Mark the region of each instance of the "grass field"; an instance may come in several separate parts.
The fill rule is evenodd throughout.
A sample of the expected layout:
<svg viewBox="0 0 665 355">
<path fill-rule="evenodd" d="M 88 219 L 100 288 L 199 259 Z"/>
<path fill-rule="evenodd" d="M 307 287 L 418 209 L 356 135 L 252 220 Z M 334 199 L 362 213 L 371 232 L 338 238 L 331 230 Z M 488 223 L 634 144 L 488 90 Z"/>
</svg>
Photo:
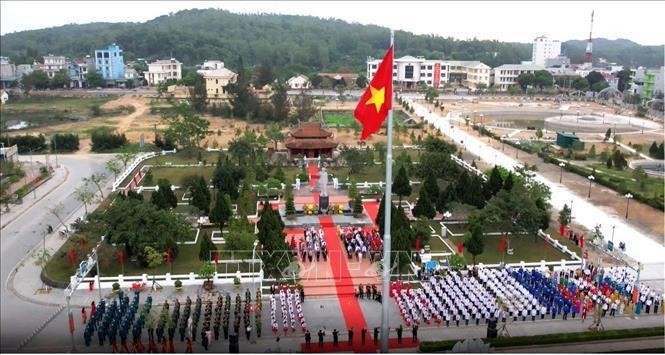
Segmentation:
<svg viewBox="0 0 665 355">
<path fill-rule="evenodd" d="M 164 178 L 169 180 L 172 184 L 177 185 L 181 184 L 186 176 L 199 175 L 203 176 L 206 180 L 210 180 L 215 168 L 208 166 L 202 166 L 200 167 L 154 167 L 149 170 L 153 177 L 153 183 L 157 184 L 158 180 Z M 145 181 L 145 178 L 141 184 L 143 185 Z"/>
<path fill-rule="evenodd" d="M 196 245 L 182 244 L 178 246 L 178 255 L 173 259 L 172 268 L 165 263 L 153 268 L 144 267 L 137 261 L 132 261 L 128 256 L 123 270 L 118 261 L 118 253 L 120 249 L 109 244 L 105 243 L 100 250 L 99 255 L 101 276 L 114 276 L 123 273 L 127 276 L 137 276 L 145 273 L 149 275 L 170 273 L 175 274 L 187 274 L 191 272 L 197 273 L 204 262 L 199 260 L 198 255 L 203 233 L 207 233 L 209 237 L 216 228 L 202 228 Z M 57 281 L 68 282 L 70 277 L 75 273 L 75 268 L 70 262 L 67 254 L 69 250 L 75 246 L 73 242 L 67 241 L 48 263 L 46 267 L 46 271 L 50 278 Z M 249 271 L 249 264 L 218 264 L 218 272 L 236 272 L 239 266 L 242 273 Z M 215 244 L 220 253 L 220 260 L 231 260 L 233 253 L 224 250 L 224 244 Z M 194 238 L 196 231 L 192 229 L 192 241 Z M 85 247 L 90 247 L 90 241 Z M 77 251 L 78 255 L 82 254 Z"/>
<path fill-rule="evenodd" d="M 638 192 L 645 196 L 663 196 L 665 192 L 665 186 L 663 178 L 648 176 L 643 190 L 641 189 L 639 184 L 632 175 L 633 170 L 629 169 L 620 170 L 614 169 L 608 169 L 604 163 L 597 163 L 590 166 L 595 168 L 597 173 L 608 176 L 612 179 L 616 180 L 620 183 L 624 183 L 628 190 Z"/>
<path fill-rule="evenodd" d="M 73 119 L 80 118 L 88 118 L 92 117 L 91 107 L 96 106 L 100 106 L 107 102 L 115 99 L 114 95 L 109 97 L 89 98 L 68 98 L 58 97 L 48 98 L 38 97 L 22 99 L 14 101 L 10 101 L 0 109 L 0 125 L 4 128 L 10 123 L 21 121 L 27 122 L 31 127 L 49 125 L 69 122 Z"/>
<path fill-rule="evenodd" d="M 330 127 L 336 127 L 340 128 L 345 127 L 352 127 L 359 122 L 353 117 L 353 111 L 348 111 L 328 110 L 323 112 L 323 119 L 326 124 Z M 402 110 L 395 110 L 393 117 L 395 126 L 401 126 L 404 124 L 404 120 L 408 117 Z"/>
<path fill-rule="evenodd" d="M 558 261 L 562 259 L 569 259 L 569 257 L 545 242 L 542 238 L 524 235 L 510 238 L 511 248 L 515 250 L 513 255 L 504 255 L 503 261 L 511 263 L 523 261 L 528 262 L 537 262 L 541 260 L 552 261 Z M 502 237 L 494 235 L 486 235 L 484 238 L 485 244 L 483 253 L 477 256 L 477 262 L 481 262 L 487 264 L 493 264 L 502 262 L 502 257 L 498 247 Z M 574 243 L 565 238 L 559 236 L 555 226 L 551 226 L 545 232 L 560 243 L 581 256 L 581 251 Z M 448 248 L 441 244 L 441 241 L 433 237 L 430 242 L 431 252 L 450 252 Z M 456 233 L 465 233 L 468 227 L 468 224 L 447 224 L 446 226 Z M 464 239 L 463 236 L 455 237 L 450 237 L 444 238 L 455 251 L 458 243 Z M 436 230 L 436 233 L 440 233 L 439 221 L 430 221 L 430 225 Z M 472 257 L 465 248 L 464 255 L 467 263 L 472 263 Z M 485 232 L 499 232 L 496 228 L 486 228 Z"/>
</svg>

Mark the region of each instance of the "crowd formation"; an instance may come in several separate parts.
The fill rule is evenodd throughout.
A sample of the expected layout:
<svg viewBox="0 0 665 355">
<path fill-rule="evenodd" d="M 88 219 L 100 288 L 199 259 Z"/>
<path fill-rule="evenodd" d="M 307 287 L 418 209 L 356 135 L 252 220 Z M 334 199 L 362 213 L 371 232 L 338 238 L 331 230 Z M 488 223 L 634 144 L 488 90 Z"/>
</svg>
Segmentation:
<svg viewBox="0 0 665 355">
<path fill-rule="evenodd" d="M 215 302 L 211 299 L 203 301 L 198 295 L 194 303 L 188 295 L 181 313 L 180 301 L 176 298 L 172 304 L 165 300 L 157 317 L 152 314 L 152 297 L 149 295 L 139 311 L 139 293 L 135 292 L 131 304 L 128 296 L 120 291 L 118 299 L 114 299 L 108 306 L 103 298 L 98 305 L 91 303 L 89 322 L 84 308 L 82 312 L 82 322 L 85 323 L 84 338 L 86 346 L 90 346 L 95 331 L 101 347 L 108 341 L 112 352 L 175 352 L 174 340 L 178 329 L 181 342 L 186 342 L 185 352 L 192 352 L 192 342 L 196 342 L 198 325 L 201 324 L 200 341 L 203 348 L 207 350 L 210 343 L 219 339 L 221 330 L 224 339 L 229 339 L 230 335 L 238 335 L 243 330 L 249 341 L 252 330 L 250 312 L 256 311 L 256 336 L 261 337 L 261 295 L 259 290 L 256 295 L 256 304 L 252 303 L 251 291 L 246 290 L 244 303 L 239 293 L 236 295 L 233 315 L 231 311 L 231 296 L 227 293 L 224 298 L 220 293 Z M 147 346 L 143 342 L 142 335 L 144 327 L 147 331 Z M 131 350 L 128 343 L 128 335 L 130 328 L 132 332 Z"/>
<path fill-rule="evenodd" d="M 287 335 L 290 327 L 292 332 L 295 332 L 298 324 L 304 333 L 307 329 L 307 325 L 302 308 L 302 302 L 304 302 L 304 292 L 301 288 L 299 292 L 285 285 L 280 285 L 278 297 L 280 302 L 281 320 L 282 327 L 285 335 Z M 276 336 L 279 329 L 279 325 L 277 313 L 277 303 L 275 295 L 275 287 L 274 284 L 271 288 L 270 302 L 271 312 L 271 326 L 273 332 Z"/>
<path fill-rule="evenodd" d="M 394 299 L 406 325 L 425 323 L 464 325 L 485 323 L 494 318 L 503 322 L 508 319 L 526 321 L 546 318 L 567 320 L 579 314 L 583 322 L 589 313 L 595 312 L 599 318 L 620 315 L 630 312 L 637 314 L 662 312 L 663 296 L 643 284 L 636 284 L 637 276 L 634 270 L 626 267 L 598 268 L 590 264 L 584 268 L 573 268 L 557 271 L 505 267 L 500 269 L 478 269 L 465 275 L 460 272 L 449 273 L 444 276 L 434 275 L 418 289 L 412 289 L 408 283 L 404 288 L 400 281 L 391 283 L 390 296 Z"/>
<path fill-rule="evenodd" d="M 303 263 L 308 261 L 311 262 L 315 260 L 318 262 L 322 260 L 327 262 L 328 254 L 328 250 L 324 236 L 324 232 L 321 228 L 317 229 L 311 227 L 304 230 L 302 239 L 296 244 L 295 236 L 292 236 L 290 242 L 290 247 L 294 255 L 298 255 Z"/>
<path fill-rule="evenodd" d="M 350 227 L 343 228 L 339 226 L 339 235 L 342 241 L 349 260 L 353 259 L 355 257 L 357 261 L 362 261 L 366 256 L 371 263 L 380 258 L 380 254 L 382 249 L 382 239 L 377 230 L 373 229 L 373 230 L 364 231 L 359 227 L 354 228 Z"/>
</svg>

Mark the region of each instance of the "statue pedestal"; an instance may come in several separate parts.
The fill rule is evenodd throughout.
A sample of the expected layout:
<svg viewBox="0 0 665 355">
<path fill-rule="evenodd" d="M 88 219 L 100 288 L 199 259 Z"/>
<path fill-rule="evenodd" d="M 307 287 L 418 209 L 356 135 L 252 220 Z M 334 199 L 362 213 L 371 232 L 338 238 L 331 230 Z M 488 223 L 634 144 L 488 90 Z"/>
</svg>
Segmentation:
<svg viewBox="0 0 665 355">
<path fill-rule="evenodd" d="M 329 196 L 327 195 L 320 195 L 319 200 L 319 209 L 321 213 L 327 214 L 327 213 L 329 206 Z"/>
</svg>

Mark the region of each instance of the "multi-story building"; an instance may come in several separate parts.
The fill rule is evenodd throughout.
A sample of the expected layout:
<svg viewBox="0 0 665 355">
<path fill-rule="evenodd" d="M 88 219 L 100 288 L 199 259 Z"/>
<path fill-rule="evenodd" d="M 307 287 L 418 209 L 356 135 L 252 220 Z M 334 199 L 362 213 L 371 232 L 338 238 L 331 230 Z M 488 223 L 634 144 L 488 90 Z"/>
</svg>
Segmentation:
<svg viewBox="0 0 665 355">
<path fill-rule="evenodd" d="M 558 40 L 550 40 L 545 36 L 535 37 L 532 48 L 532 62 L 536 65 L 546 67 L 546 60 L 551 58 L 555 58 L 559 56 L 561 52 L 561 42 Z"/>
<path fill-rule="evenodd" d="M 0 57 L 0 85 L 3 89 L 13 84 L 13 82 L 17 80 L 16 73 L 16 68 L 14 64 L 10 62 L 10 60 L 6 57 Z"/>
<path fill-rule="evenodd" d="M 494 87 L 500 91 L 506 91 L 511 86 L 517 84 L 517 79 L 520 74 L 527 73 L 533 74 L 537 71 L 541 70 L 545 70 L 545 68 L 541 66 L 533 64 L 505 64 L 493 69 L 494 77 Z"/>
<path fill-rule="evenodd" d="M 68 69 L 68 62 L 66 57 L 62 56 L 55 56 L 51 54 L 47 56 L 43 56 L 44 63 L 40 68 L 47 74 L 49 78 L 53 78 L 56 73 L 63 69 Z"/>
<path fill-rule="evenodd" d="M 70 79 L 70 88 L 83 88 L 86 81 L 87 67 L 87 63 L 84 59 L 80 59 L 68 64 L 68 72 Z"/>
<path fill-rule="evenodd" d="M 172 79 L 179 80 L 181 79 L 181 71 L 182 63 L 173 58 L 167 60 L 158 60 L 152 63 L 148 63 L 148 71 L 144 73 L 145 79 L 148 83 L 148 85 L 157 85 L 164 81 Z"/>
<path fill-rule="evenodd" d="M 106 48 L 96 50 L 94 51 L 95 69 L 106 81 L 124 81 L 124 62 L 122 49 L 114 43 L 113 43 Z"/>
<path fill-rule="evenodd" d="M 473 89 L 478 88 L 481 84 L 485 87 L 489 87 L 490 81 L 491 68 L 487 65 L 479 61 L 443 61 L 448 67 L 449 75 L 448 82 L 456 82 Z"/>
<path fill-rule="evenodd" d="M 124 72 L 124 78 L 126 82 L 132 82 L 132 85 L 135 84 L 140 81 L 140 79 L 138 73 L 133 67 L 129 65 L 125 65 Z"/>
<path fill-rule="evenodd" d="M 466 86 L 475 88 L 480 84 L 489 85 L 490 67 L 478 61 L 458 61 L 428 60 L 423 57 L 405 56 L 394 60 L 393 71 L 393 80 L 398 87 L 409 89 L 415 88 L 419 83 L 423 83 L 428 86 L 437 88 L 442 86 L 446 83 L 456 81 Z M 382 60 L 369 57 L 367 61 L 367 78 L 371 80 Z"/>
<path fill-rule="evenodd" d="M 231 83 L 235 83 L 237 79 L 237 74 L 230 70 L 223 67 L 223 63 L 220 62 L 222 67 L 216 66 L 208 66 L 208 68 L 218 68 L 214 69 L 197 70 L 197 73 L 201 74 L 205 81 L 207 97 L 210 99 L 224 99 L 228 98 L 228 94 L 226 88 L 227 85 Z"/>
<path fill-rule="evenodd" d="M 631 78 L 630 93 L 634 95 L 640 95 L 643 100 L 649 100 L 655 98 L 659 93 L 663 93 L 665 89 L 663 88 L 664 82 L 664 75 L 665 67 L 661 67 L 658 69 L 648 69 L 640 66 L 639 68 L 631 70 Z"/>
</svg>

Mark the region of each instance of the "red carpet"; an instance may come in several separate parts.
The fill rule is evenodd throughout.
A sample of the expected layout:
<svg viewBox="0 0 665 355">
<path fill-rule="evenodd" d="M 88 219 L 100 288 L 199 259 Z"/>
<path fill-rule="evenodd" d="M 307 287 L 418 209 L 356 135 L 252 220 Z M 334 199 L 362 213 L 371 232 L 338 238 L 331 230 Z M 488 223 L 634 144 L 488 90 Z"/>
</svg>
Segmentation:
<svg viewBox="0 0 665 355">
<path fill-rule="evenodd" d="M 319 173 L 317 165 L 313 163 L 312 163 L 308 165 L 309 181 L 309 183 L 310 187 L 314 187 L 318 181 L 319 175 Z"/>
<path fill-rule="evenodd" d="M 332 341 L 323 342 L 323 347 L 319 347 L 318 342 L 318 337 L 316 333 L 312 333 L 312 342 L 309 349 L 307 348 L 305 343 L 301 343 L 301 353 L 327 353 L 350 352 L 352 351 L 356 353 L 376 353 L 380 348 L 380 341 L 376 344 L 371 340 L 372 334 L 372 330 L 368 330 L 366 341 L 364 345 L 361 344 L 360 339 L 360 333 L 358 330 L 354 336 L 354 345 L 348 345 L 348 339 L 345 334 L 340 337 L 338 346 L 334 346 Z M 409 337 L 404 337 L 401 344 L 398 343 L 396 338 L 392 339 L 389 339 L 389 349 L 397 349 L 414 348 L 418 347 L 419 343 L 418 341 L 413 342 L 409 334 Z M 331 331 L 327 331 L 324 339 L 328 339 L 332 338 Z"/>
<path fill-rule="evenodd" d="M 346 324 L 347 328 L 354 327 L 358 335 L 363 327 L 367 327 L 361 307 L 355 295 L 355 288 L 351 274 L 348 269 L 346 258 L 346 251 L 344 250 L 332 217 L 326 216 L 320 216 L 319 221 L 324 232 L 325 238 L 330 255 L 329 262 L 334 278 L 341 310 Z"/>
<path fill-rule="evenodd" d="M 375 224 L 379 209 L 379 203 L 373 201 L 371 202 L 363 202 L 363 205 L 367 214 L 371 219 L 373 223 L 374 224 Z"/>
</svg>

